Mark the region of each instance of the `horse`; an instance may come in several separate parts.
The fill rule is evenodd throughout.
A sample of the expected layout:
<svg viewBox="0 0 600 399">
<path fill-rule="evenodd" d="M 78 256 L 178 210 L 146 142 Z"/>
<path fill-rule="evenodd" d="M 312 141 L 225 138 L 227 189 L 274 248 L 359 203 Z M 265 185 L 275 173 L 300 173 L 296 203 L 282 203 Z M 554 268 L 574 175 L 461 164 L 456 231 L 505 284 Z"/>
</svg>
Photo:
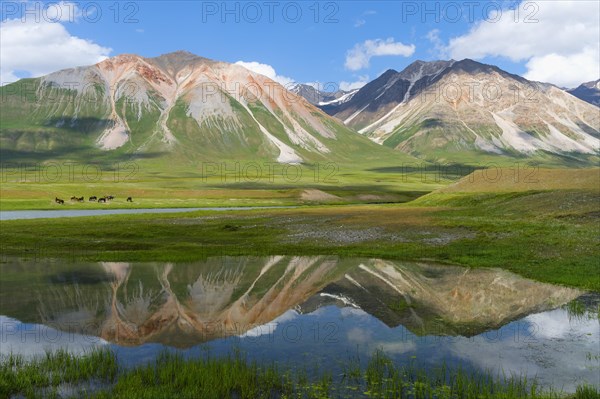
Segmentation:
<svg viewBox="0 0 600 399">
<path fill-rule="evenodd" d="M 73 196 L 69 199 L 72 201 L 76 201 L 79 199 L 77 197 Z"/>
<path fill-rule="evenodd" d="M 89 201 L 92 202 L 97 201 L 97 197 L 95 196 L 91 196 L 90 198 L 89 196 Z"/>
<path fill-rule="evenodd" d="M 127 197 L 127 202 L 133 202 L 133 201 L 132 197 Z"/>
<path fill-rule="evenodd" d="M 98 203 L 106 203 L 106 199 L 107 198 L 103 197 L 98 199 Z"/>
<path fill-rule="evenodd" d="M 62 199 L 58 199 L 60 198 L 55 197 L 55 202 L 58 204 L 64 205 L 64 200 Z"/>
<path fill-rule="evenodd" d="M 104 197 L 108 200 L 113 200 L 115 197 L 111 195 Z"/>
<path fill-rule="evenodd" d="M 75 199 L 77 200 L 77 201 L 81 203 L 82 202 L 84 202 L 84 198 L 83 196 Z"/>
</svg>

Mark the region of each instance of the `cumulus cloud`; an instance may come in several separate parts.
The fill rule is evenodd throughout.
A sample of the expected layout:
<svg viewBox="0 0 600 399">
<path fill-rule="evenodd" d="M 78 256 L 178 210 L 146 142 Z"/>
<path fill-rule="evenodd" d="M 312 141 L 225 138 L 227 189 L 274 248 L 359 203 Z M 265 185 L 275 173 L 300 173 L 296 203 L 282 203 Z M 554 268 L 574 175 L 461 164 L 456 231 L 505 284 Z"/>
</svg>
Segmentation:
<svg viewBox="0 0 600 399">
<path fill-rule="evenodd" d="M 273 67 L 270 65 L 252 61 L 252 62 L 237 61 L 236 64 L 256 73 L 263 75 L 279 83 L 284 86 L 286 86 L 294 83 L 295 81 L 291 78 L 284 76 L 278 75 Z"/>
<path fill-rule="evenodd" d="M 600 60 L 600 22 L 598 18 L 600 11 L 600 2 L 566 1 L 553 1 L 551 2 L 521 2 L 515 11 L 507 9 L 490 14 L 487 20 L 478 22 L 467 34 L 451 39 L 445 51 L 454 59 L 471 58 L 479 59 L 487 56 L 505 57 L 515 62 L 526 62 L 527 72 L 524 76 L 531 80 L 546 81 L 562 86 L 572 87 L 584 82 L 598 79 Z"/>
<path fill-rule="evenodd" d="M 23 74 L 34 77 L 41 76 L 60 69 L 97 63 L 107 58 L 111 52 L 111 48 L 101 46 L 91 41 L 71 35 L 62 23 L 41 19 L 37 22 L 33 19 L 28 19 L 24 22 L 20 19 L 11 19 L 0 23 L 0 82 L 4 84 L 18 80 L 17 74 Z M 59 19 L 63 20 L 66 16 L 62 15 Z"/>
<path fill-rule="evenodd" d="M 365 42 L 356 44 L 352 49 L 347 52 L 346 56 L 345 67 L 350 70 L 355 71 L 367 68 L 369 67 L 371 58 L 378 56 L 401 56 L 408 57 L 414 54 L 415 50 L 414 44 L 406 45 L 400 42 L 395 42 L 393 37 L 385 40 L 381 39 L 367 40 Z"/>
<path fill-rule="evenodd" d="M 571 55 L 562 55 L 554 53 L 542 56 L 532 57 L 526 65 L 528 71 L 523 76 L 530 80 L 555 83 L 560 86 L 569 87 L 575 87 L 584 82 L 595 80 L 600 77 L 600 58 L 598 48 L 585 48 L 581 52 Z"/>
</svg>

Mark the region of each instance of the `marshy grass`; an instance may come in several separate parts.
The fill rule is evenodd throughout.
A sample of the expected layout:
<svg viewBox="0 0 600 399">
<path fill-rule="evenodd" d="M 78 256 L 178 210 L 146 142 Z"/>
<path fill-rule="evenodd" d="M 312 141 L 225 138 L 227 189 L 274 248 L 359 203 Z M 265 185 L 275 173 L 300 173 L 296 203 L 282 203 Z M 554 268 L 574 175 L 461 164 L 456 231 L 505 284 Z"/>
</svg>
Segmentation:
<svg viewBox="0 0 600 399">
<path fill-rule="evenodd" d="M 566 310 L 570 320 L 589 320 L 596 319 L 600 320 L 600 304 L 591 305 L 587 305 L 582 301 L 580 299 L 576 299 L 562 306 L 562 308 Z"/>
<path fill-rule="evenodd" d="M 88 384 L 109 383 L 117 377 L 118 369 L 117 360 L 114 354 L 107 350 L 94 350 L 80 357 L 69 353 L 63 349 L 53 352 L 47 352 L 45 356 L 36 358 L 30 362 L 21 356 L 12 354 L 0 357 L 0 398 L 6 398 L 21 395 L 28 398 L 35 397 L 57 397 L 59 388 Z"/>
<path fill-rule="evenodd" d="M 329 371 L 283 368 L 274 364 L 262 365 L 248 359 L 238 351 L 222 358 L 186 359 L 179 353 L 163 352 L 153 362 L 127 369 L 118 367 L 116 355 L 108 350 L 97 350 L 80 357 L 61 351 L 28 361 L 19 356 L 11 355 L 3 357 L 0 362 L 0 397 L 65 397 L 116 398 L 229 398 L 252 399 L 269 398 L 366 398 L 395 399 L 399 398 L 424 399 L 479 399 L 494 398 L 553 399 L 562 398 L 585 399 L 600 397 L 597 388 L 589 385 L 580 386 L 574 394 L 567 394 L 542 388 L 524 376 L 504 375 L 450 368 L 442 366 L 435 370 L 424 370 L 413 358 L 407 365 L 399 366 L 381 351 L 376 351 L 367 362 L 366 367 L 361 367 L 359 358 L 350 359 L 343 365 L 341 374 L 335 376 Z"/>
</svg>

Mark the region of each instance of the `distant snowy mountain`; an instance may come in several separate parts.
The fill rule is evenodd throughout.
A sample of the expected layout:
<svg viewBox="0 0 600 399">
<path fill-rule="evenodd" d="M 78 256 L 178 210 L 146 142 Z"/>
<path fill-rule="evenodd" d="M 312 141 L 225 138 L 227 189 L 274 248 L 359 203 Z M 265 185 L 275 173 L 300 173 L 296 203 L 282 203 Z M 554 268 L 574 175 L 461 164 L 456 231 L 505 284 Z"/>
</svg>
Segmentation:
<svg viewBox="0 0 600 399">
<path fill-rule="evenodd" d="M 319 106 L 344 102 L 350 99 L 352 95 L 358 91 L 358 90 L 347 91 L 341 90 L 332 91 L 332 92 L 325 91 L 308 84 L 303 84 L 299 83 L 291 87 L 289 90 L 294 93 L 299 95 L 304 98 L 313 105 L 319 105 Z"/>
<path fill-rule="evenodd" d="M 520 156 L 543 153 L 556 154 L 597 154 L 600 141 L 600 116 L 597 108 L 552 85 L 529 81 L 519 76 L 508 73 L 496 67 L 467 59 L 460 61 L 414 62 L 401 72 L 389 70 L 359 90 L 346 102 L 321 105 L 322 109 L 378 143 L 421 157 L 438 160 L 463 159 L 466 154 L 490 154 Z"/>
<path fill-rule="evenodd" d="M 336 105 L 342 104 L 346 102 L 351 100 L 355 93 L 357 93 L 359 89 L 354 89 L 354 90 L 346 92 L 343 91 L 337 92 L 341 94 L 340 96 L 332 100 L 324 101 L 319 102 L 317 105 L 321 106 L 337 104 Z"/>
<path fill-rule="evenodd" d="M 600 107 L 600 79 L 585 83 L 582 84 L 576 88 L 568 90 L 569 93 L 582 100 L 597 106 Z"/>
</svg>

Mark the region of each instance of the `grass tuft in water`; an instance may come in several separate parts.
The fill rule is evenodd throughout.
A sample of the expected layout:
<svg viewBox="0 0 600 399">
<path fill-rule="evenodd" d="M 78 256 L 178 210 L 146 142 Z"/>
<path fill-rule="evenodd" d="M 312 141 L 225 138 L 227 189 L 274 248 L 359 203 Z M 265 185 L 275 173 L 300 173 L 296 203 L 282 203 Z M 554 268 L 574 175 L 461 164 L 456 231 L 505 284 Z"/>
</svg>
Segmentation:
<svg viewBox="0 0 600 399">
<path fill-rule="evenodd" d="M 469 372 L 462 369 L 451 369 L 444 365 L 434 370 L 421 369 L 413 357 L 406 366 L 398 366 L 380 350 L 374 353 L 363 369 L 360 365 L 360 357 L 351 357 L 342 367 L 342 375 L 334 376 L 330 371 L 320 372 L 318 367 L 314 370 L 286 368 L 281 370 L 276 364 L 262 365 L 249 361 L 239 350 L 224 358 L 185 359 L 180 353 L 162 352 L 154 362 L 128 369 L 118 369 L 116 354 L 106 350 L 98 350 L 79 357 L 60 351 L 28 361 L 19 356 L 9 355 L 0 358 L 0 397 L 66 397 L 117 398 L 220 398 L 258 399 L 263 398 L 294 398 L 319 399 L 323 398 L 434 399 L 485 399 L 489 398 L 520 399 L 595 399 L 600 397 L 598 388 L 582 384 L 573 395 L 543 389 L 525 377 L 513 375 L 495 375 L 490 372 Z M 312 379 L 309 374 L 318 376 Z"/>
</svg>

